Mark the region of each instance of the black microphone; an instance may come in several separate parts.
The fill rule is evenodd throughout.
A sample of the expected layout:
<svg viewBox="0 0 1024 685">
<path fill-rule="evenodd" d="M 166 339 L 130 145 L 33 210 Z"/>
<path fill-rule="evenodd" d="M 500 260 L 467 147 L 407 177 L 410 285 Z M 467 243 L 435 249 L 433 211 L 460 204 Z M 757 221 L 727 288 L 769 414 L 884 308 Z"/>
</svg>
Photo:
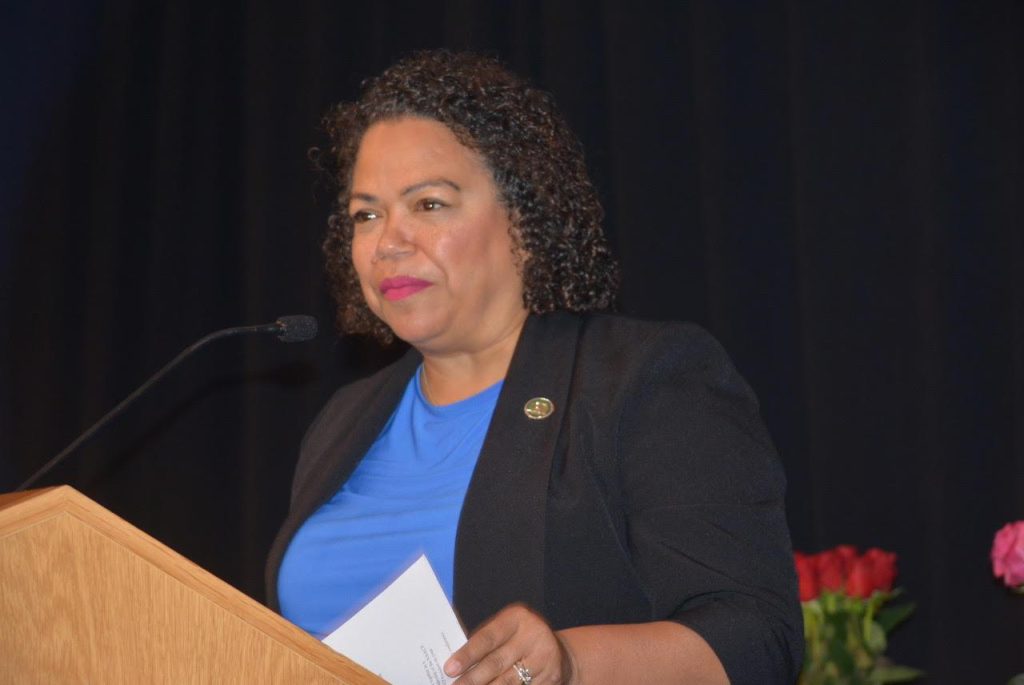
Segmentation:
<svg viewBox="0 0 1024 685">
<path fill-rule="evenodd" d="M 229 328 L 216 331 L 202 338 L 184 350 L 77 438 L 17 488 L 15 492 L 24 490 L 60 463 L 76 449 L 138 398 L 150 387 L 191 354 L 213 341 L 222 338 L 242 334 L 265 333 L 276 334 L 279 340 L 286 342 L 300 342 L 309 340 L 315 337 L 318 331 L 317 321 L 314 317 L 306 315 L 281 316 L 274 322 L 270 324 Z"/>
</svg>

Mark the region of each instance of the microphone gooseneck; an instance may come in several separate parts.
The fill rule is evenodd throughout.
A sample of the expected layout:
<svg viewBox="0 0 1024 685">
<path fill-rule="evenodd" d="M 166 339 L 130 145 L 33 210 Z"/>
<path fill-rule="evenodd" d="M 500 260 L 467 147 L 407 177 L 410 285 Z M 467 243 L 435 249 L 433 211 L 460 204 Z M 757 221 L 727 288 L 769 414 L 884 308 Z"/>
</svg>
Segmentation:
<svg viewBox="0 0 1024 685">
<path fill-rule="evenodd" d="M 76 449 L 84 443 L 187 357 L 213 341 L 226 337 L 245 334 L 267 333 L 276 334 L 279 340 L 286 342 L 300 342 L 312 339 L 316 336 L 318 329 L 317 321 L 314 317 L 306 315 L 291 315 L 279 317 L 274 323 L 261 325 L 227 328 L 208 334 L 185 349 L 72 442 L 59 453 L 52 458 L 14 491 L 21 491 L 26 489 L 59 464 Z"/>
</svg>

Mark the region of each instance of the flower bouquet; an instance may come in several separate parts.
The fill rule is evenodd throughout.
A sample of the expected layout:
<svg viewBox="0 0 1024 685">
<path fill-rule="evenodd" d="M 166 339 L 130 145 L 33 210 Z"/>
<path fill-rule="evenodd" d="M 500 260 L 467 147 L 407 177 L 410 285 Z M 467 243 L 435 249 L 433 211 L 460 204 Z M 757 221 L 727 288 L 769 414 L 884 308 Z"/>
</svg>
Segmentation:
<svg viewBox="0 0 1024 685">
<path fill-rule="evenodd" d="M 1024 520 L 1007 524 L 997 532 L 994 538 L 991 553 L 993 574 L 1015 593 L 1024 594 Z M 1008 685 L 1024 685 L 1024 672 L 1009 680 Z"/>
<path fill-rule="evenodd" d="M 843 545 L 814 555 L 795 553 L 803 615 L 806 650 L 799 685 L 870 685 L 911 681 L 921 676 L 922 671 L 893 664 L 884 656 L 889 631 L 908 617 L 913 610 L 913 604 L 884 606 L 900 592 L 892 588 L 896 570 L 896 555 L 873 547 L 860 555 L 854 546 Z"/>
<path fill-rule="evenodd" d="M 991 558 L 994 575 L 1013 591 L 1024 595 L 1024 521 L 1018 521 L 1013 523 L 1008 523 L 995 534 L 991 554 Z"/>
</svg>

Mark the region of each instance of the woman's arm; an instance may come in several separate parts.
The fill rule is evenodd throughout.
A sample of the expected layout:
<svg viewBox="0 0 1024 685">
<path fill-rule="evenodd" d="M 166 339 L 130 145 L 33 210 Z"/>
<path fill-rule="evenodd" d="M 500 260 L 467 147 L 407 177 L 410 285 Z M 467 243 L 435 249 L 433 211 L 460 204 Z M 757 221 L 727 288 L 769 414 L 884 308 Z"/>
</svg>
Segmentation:
<svg viewBox="0 0 1024 685">
<path fill-rule="evenodd" d="M 694 631 L 680 624 L 668 621 L 642 624 L 587 626 L 563 630 L 558 633 L 573 662 L 573 683 L 591 685 L 633 683 L 705 685 L 728 685 L 729 680 L 720 661 L 707 643 Z"/>
<path fill-rule="evenodd" d="M 583 626 L 553 633 L 542 618 L 521 607 L 506 607 L 474 634 L 465 648 L 454 655 L 447 673 L 463 675 L 458 685 L 520 684 L 512 665 L 518 661 L 532 670 L 533 684 L 558 683 L 642 682 L 669 683 L 731 682 L 737 685 L 781 685 L 795 681 L 803 647 L 800 610 L 783 501 L 786 480 L 757 410 L 756 400 L 719 345 L 707 334 L 691 326 L 666 325 L 652 337 L 634 336 L 626 358 L 633 366 L 616 371 L 629 387 L 600 396 L 618 409 L 610 421 L 606 416 L 594 443 L 614 445 L 614 461 L 596 461 L 595 468 L 616 496 L 615 511 L 624 522 L 623 537 L 633 572 L 649 604 L 651 623 Z M 620 589 L 613 585 L 597 591 L 612 596 Z M 555 606 L 561 599 L 555 594 L 547 600 Z M 563 617 L 559 628 L 573 623 Z M 573 572 L 586 574 L 586 565 Z M 606 598 L 594 596 L 597 605 Z"/>
<path fill-rule="evenodd" d="M 694 631 L 678 623 L 663 621 L 640 624 L 586 626 L 567 629 L 553 633 L 543 619 L 523 606 L 513 605 L 500 612 L 471 637 L 470 641 L 455 653 L 446 664 L 446 672 L 451 676 L 464 675 L 456 681 L 456 685 L 520 685 L 521 681 L 512 664 L 518 663 L 530 669 L 533 685 L 620 685 L 624 683 L 644 683 L 652 685 L 728 685 L 729 681 L 719 660 L 707 643 Z"/>
</svg>

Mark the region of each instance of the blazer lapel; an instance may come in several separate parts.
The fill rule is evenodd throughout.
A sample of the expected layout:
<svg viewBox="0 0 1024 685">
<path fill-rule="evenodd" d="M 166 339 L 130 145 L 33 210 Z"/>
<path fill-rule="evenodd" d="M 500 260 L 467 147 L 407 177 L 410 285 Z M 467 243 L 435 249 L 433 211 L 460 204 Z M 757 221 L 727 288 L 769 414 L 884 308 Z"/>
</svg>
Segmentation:
<svg viewBox="0 0 1024 685">
<path fill-rule="evenodd" d="M 467 629 L 472 630 L 493 613 L 511 603 L 522 602 L 539 610 L 544 610 L 544 563 L 546 502 L 551 465 L 560 433 L 568 413 L 566 405 L 582 318 L 565 314 L 529 317 L 521 334 L 463 505 L 456 541 L 455 574 L 455 604 Z M 546 398 L 555 407 L 547 418 L 530 419 L 523 407 L 534 398 Z"/>
<path fill-rule="evenodd" d="M 303 479 L 306 485 L 302 491 L 294 493 L 295 504 L 301 503 L 310 509 L 304 513 L 303 521 L 332 496 L 348 478 L 378 436 L 397 406 L 410 379 L 421 361 L 420 355 L 412 349 L 397 361 L 383 377 L 378 385 L 366 394 L 365 401 L 358 404 L 350 404 L 348 413 L 331 418 L 335 426 L 325 432 L 331 438 L 320 445 L 314 444 L 308 446 L 320 453 L 310 461 L 308 469 L 321 477 Z"/>
</svg>

